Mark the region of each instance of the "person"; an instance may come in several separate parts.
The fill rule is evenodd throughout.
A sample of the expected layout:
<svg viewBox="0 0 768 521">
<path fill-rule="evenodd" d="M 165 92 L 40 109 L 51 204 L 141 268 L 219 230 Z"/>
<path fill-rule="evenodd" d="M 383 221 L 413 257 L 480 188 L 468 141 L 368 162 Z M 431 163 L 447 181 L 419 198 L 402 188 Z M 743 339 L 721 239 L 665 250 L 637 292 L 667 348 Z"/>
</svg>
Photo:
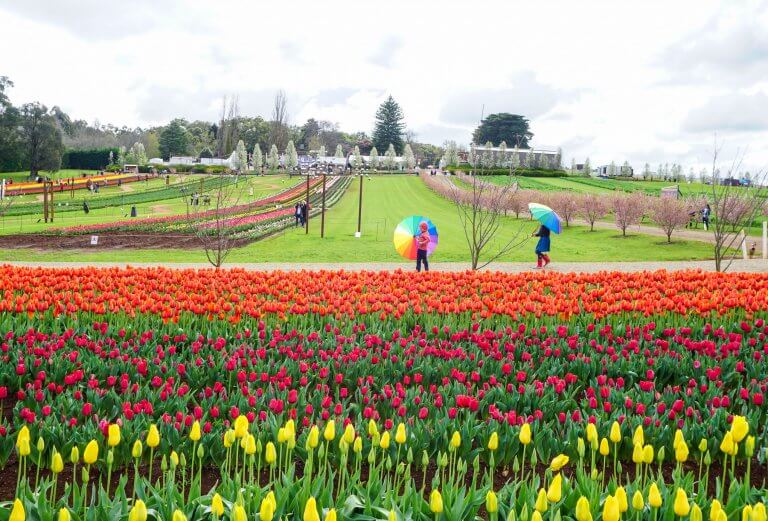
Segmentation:
<svg viewBox="0 0 768 521">
<path fill-rule="evenodd" d="M 703 209 L 702 212 L 702 219 L 704 226 L 705 230 L 708 230 L 710 219 L 711 209 L 709 204 L 707 203 Z"/>
<path fill-rule="evenodd" d="M 301 209 L 301 222 L 303 227 L 306 224 L 308 215 L 309 207 L 308 203 L 302 202 Z"/>
<path fill-rule="evenodd" d="M 89 213 L 89 206 L 87 202 L 85 201 L 83 201 L 83 210 L 86 215 Z"/>
<path fill-rule="evenodd" d="M 550 259 L 548 255 L 550 248 L 550 231 L 548 227 L 542 224 L 538 231 L 533 234 L 534 237 L 540 237 L 536 245 L 535 252 L 537 256 L 537 265 L 536 269 L 543 269 L 550 263 Z"/>
<path fill-rule="evenodd" d="M 302 216 L 301 208 L 301 204 L 297 202 L 295 205 L 294 211 L 295 221 L 295 226 L 298 227 L 301 220 L 301 214 Z"/>
<path fill-rule="evenodd" d="M 417 248 L 416 268 L 417 272 L 421 271 L 422 262 L 425 271 L 429 271 L 428 259 L 427 254 L 430 241 L 430 237 L 428 233 L 428 225 L 426 221 L 422 221 L 419 225 L 419 232 L 415 237 Z"/>
</svg>

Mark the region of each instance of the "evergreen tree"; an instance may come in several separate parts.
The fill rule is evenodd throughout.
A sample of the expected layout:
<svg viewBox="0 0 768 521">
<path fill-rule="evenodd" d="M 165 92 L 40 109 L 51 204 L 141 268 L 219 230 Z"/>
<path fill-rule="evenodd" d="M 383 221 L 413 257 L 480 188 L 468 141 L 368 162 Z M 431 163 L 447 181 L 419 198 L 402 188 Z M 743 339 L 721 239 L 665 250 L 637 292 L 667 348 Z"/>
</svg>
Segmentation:
<svg viewBox="0 0 768 521">
<path fill-rule="evenodd" d="M 163 129 L 160 134 L 159 143 L 160 154 L 164 160 L 168 160 L 172 155 L 186 154 L 189 147 L 189 138 L 187 130 L 179 119 L 174 119 L 170 124 Z"/>
<path fill-rule="evenodd" d="M 376 147 L 375 146 L 371 149 L 369 158 L 370 166 L 373 170 L 377 169 L 379 165 L 379 160 L 378 151 Z"/>
<path fill-rule="evenodd" d="M 376 115 L 376 120 L 372 138 L 373 145 L 384 150 L 389 145 L 393 145 L 398 155 L 403 149 L 403 134 L 405 126 L 403 122 L 404 117 L 401 108 L 391 95 L 390 95 L 386 101 L 379 106 Z"/>
<path fill-rule="evenodd" d="M 263 165 L 263 157 L 261 149 L 257 142 L 254 146 L 252 156 L 253 169 L 258 172 Z"/>
</svg>

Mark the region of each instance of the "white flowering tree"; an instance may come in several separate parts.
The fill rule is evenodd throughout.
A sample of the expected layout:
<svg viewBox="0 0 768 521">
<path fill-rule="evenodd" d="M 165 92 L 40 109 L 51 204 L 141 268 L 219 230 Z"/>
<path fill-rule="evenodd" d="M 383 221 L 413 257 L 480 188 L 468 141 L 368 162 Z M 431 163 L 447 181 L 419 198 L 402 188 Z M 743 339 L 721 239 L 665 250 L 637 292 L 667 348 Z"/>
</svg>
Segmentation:
<svg viewBox="0 0 768 521">
<path fill-rule="evenodd" d="M 356 145 L 354 148 L 352 165 L 354 169 L 358 170 L 359 169 L 363 166 L 363 161 L 359 146 Z"/>
<path fill-rule="evenodd" d="M 234 168 L 239 171 L 243 171 L 247 169 L 248 162 L 247 153 L 243 140 L 239 140 L 237 144 L 235 149 Z"/>
<path fill-rule="evenodd" d="M 385 159 L 384 163 L 385 167 L 389 170 L 394 170 L 396 163 L 396 154 L 394 146 L 391 142 L 385 154 Z"/>
<path fill-rule="evenodd" d="M 128 151 L 124 155 L 123 164 L 130 164 L 143 165 L 147 164 L 148 160 L 146 154 L 145 149 L 143 144 L 139 142 L 135 142 Z"/>
<path fill-rule="evenodd" d="M 334 157 L 339 159 L 343 159 L 344 157 L 343 149 L 342 148 L 341 144 L 338 144 L 336 148 Z"/>
<path fill-rule="evenodd" d="M 477 159 L 475 147 L 474 143 L 470 145 L 470 149 L 468 153 L 468 162 L 470 166 L 474 167 L 477 163 Z"/>
<path fill-rule="evenodd" d="M 267 160 L 267 165 L 270 171 L 274 171 L 278 169 L 279 165 L 279 156 L 277 147 L 274 143 L 270 149 L 270 151 Z"/>
<path fill-rule="evenodd" d="M 252 159 L 253 167 L 255 171 L 260 171 L 263 165 L 263 156 L 262 152 L 258 143 L 257 142 L 254 146 L 252 154 Z"/>
<path fill-rule="evenodd" d="M 375 170 L 378 169 L 379 165 L 379 157 L 378 152 L 375 146 L 370 151 L 369 161 L 371 169 Z"/>
<path fill-rule="evenodd" d="M 458 148 L 455 141 L 448 141 L 445 145 L 445 152 L 442 161 L 444 166 L 450 166 L 457 165 L 459 162 Z"/>
<path fill-rule="evenodd" d="M 498 167 L 505 167 L 507 164 L 507 145 L 505 141 L 502 141 L 499 145 L 499 156 L 497 160 Z"/>
<path fill-rule="evenodd" d="M 416 166 L 416 160 L 410 144 L 406 144 L 403 153 L 405 164 L 410 171 Z"/>
<path fill-rule="evenodd" d="M 326 148 L 324 145 L 321 145 L 318 150 L 318 157 L 324 157 L 327 155 Z"/>
<path fill-rule="evenodd" d="M 285 153 L 286 168 L 290 171 L 293 171 L 298 165 L 298 155 L 293 140 L 290 140 L 286 148 Z"/>
</svg>

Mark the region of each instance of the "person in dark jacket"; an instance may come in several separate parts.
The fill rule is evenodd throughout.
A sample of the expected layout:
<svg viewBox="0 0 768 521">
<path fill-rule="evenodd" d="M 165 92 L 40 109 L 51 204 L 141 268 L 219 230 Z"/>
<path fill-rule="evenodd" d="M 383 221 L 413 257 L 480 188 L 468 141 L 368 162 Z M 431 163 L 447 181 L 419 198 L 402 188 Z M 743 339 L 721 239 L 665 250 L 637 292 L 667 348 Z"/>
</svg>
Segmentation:
<svg viewBox="0 0 768 521">
<path fill-rule="evenodd" d="M 540 237 L 536 245 L 535 252 L 537 256 L 537 265 L 536 269 L 542 269 L 550 263 L 550 259 L 548 254 L 550 250 L 550 229 L 542 224 L 538 231 L 533 234 L 534 237 Z"/>
</svg>

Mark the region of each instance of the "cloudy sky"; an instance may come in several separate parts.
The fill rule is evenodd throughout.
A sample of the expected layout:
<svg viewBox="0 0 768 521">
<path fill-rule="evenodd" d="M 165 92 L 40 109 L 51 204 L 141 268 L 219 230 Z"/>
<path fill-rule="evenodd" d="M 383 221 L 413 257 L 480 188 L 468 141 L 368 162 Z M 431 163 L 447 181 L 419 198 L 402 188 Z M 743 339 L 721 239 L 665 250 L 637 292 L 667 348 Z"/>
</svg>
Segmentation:
<svg viewBox="0 0 768 521">
<path fill-rule="evenodd" d="M 768 164 L 768 1 L 572 1 L 368 1 L 143 0 L 0 0 L 0 25 L 3 29 L 0 73 L 16 82 L 10 98 L 16 103 L 35 100 L 63 107 L 72 117 L 116 125 L 145 126 L 167 122 L 171 117 L 214 120 L 224 94 L 238 94 L 242 114 L 268 116 L 275 90 L 286 90 L 291 123 L 299 124 L 311 117 L 338 122 L 343 130 L 371 132 L 376 106 L 391 93 L 404 109 L 407 124 L 419 140 L 439 144 L 448 139 L 467 144 L 484 108 L 485 114 L 504 111 L 530 117 L 535 145 L 563 147 L 564 162 L 589 156 L 593 164 L 628 160 L 639 169 L 643 163 L 677 162 L 698 168 L 710 163 L 715 132 L 727 156 L 746 149 L 746 167 L 756 169 Z"/>
</svg>

